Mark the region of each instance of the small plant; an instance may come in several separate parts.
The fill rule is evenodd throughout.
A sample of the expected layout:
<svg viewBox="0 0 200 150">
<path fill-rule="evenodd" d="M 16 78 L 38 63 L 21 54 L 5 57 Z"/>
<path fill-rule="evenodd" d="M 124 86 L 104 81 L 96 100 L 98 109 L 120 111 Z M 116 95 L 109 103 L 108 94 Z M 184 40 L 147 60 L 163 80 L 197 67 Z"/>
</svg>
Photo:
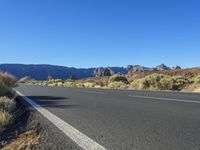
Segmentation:
<svg viewBox="0 0 200 150">
<path fill-rule="evenodd" d="M 126 84 L 128 84 L 128 81 L 126 77 L 121 75 L 114 75 L 110 77 L 108 82 L 110 83 L 115 82 L 122 82 Z"/>
<path fill-rule="evenodd" d="M 126 83 L 122 82 L 113 82 L 108 84 L 108 88 L 119 89 L 127 89 L 128 87 L 128 85 Z"/>
</svg>

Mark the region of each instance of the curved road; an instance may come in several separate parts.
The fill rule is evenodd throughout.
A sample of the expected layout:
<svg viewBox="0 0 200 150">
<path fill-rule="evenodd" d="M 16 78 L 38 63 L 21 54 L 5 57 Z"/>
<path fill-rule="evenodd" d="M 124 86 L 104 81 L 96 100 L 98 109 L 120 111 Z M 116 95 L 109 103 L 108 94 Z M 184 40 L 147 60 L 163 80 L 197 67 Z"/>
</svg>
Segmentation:
<svg viewBox="0 0 200 150">
<path fill-rule="evenodd" d="M 96 89 L 73 88 L 51 87 L 24 85 L 20 85 L 17 90 L 32 100 L 82 133 L 102 146 L 106 149 L 115 150 L 200 150 L 200 94 L 190 93 L 168 92 L 135 91 L 118 90 Z"/>
</svg>

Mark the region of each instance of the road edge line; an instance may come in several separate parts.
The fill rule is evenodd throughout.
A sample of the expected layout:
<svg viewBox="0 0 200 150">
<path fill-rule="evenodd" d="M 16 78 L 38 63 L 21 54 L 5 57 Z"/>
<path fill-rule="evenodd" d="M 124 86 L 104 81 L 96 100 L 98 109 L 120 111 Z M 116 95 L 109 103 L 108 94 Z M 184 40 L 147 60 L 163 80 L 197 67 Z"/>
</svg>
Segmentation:
<svg viewBox="0 0 200 150">
<path fill-rule="evenodd" d="M 83 149 L 86 150 L 106 150 L 106 148 L 105 148 L 87 136 L 79 131 L 63 120 L 47 110 L 40 105 L 35 102 L 20 92 L 18 90 L 14 89 L 17 94 L 18 95 L 22 97 L 25 101 L 39 112 L 47 119 L 63 132 L 63 133 L 71 139 L 78 145 Z"/>
</svg>

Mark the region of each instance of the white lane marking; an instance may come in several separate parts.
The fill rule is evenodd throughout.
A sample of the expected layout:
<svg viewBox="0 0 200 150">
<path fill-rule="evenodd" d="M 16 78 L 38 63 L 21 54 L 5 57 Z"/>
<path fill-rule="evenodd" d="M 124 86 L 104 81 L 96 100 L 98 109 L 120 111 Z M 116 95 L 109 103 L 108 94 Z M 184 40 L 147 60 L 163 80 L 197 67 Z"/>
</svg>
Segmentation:
<svg viewBox="0 0 200 150">
<path fill-rule="evenodd" d="M 83 149 L 86 150 L 106 150 L 105 148 L 96 142 L 79 131 L 64 121 L 60 118 L 50 112 L 44 108 L 40 105 L 36 103 L 30 99 L 26 97 L 21 93 L 15 89 L 16 93 L 21 96 L 23 96 L 23 99 L 31 105 L 45 117 L 57 127 L 66 135 L 70 138 Z"/>
<path fill-rule="evenodd" d="M 147 96 L 133 95 L 127 95 L 130 97 L 141 98 L 150 99 L 159 100 L 172 101 L 179 102 L 192 103 L 196 103 L 200 104 L 200 101 L 188 100 L 180 99 L 166 98 L 152 97 Z"/>
<path fill-rule="evenodd" d="M 92 91 L 80 91 L 78 92 L 87 93 L 100 94 L 108 94 L 104 92 Z"/>
</svg>

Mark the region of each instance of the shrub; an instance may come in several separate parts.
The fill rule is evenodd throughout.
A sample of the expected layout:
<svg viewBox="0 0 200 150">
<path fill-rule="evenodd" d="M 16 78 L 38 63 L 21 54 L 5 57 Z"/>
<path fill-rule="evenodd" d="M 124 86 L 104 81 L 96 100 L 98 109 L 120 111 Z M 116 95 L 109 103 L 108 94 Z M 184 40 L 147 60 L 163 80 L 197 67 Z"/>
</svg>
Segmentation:
<svg viewBox="0 0 200 150">
<path fill-rule="evenodd" d="M 200 83 L 200 75 L 199 75 L 195 77 L 194 80 L 195 83 Z"/>
<path fill-rule="evenodd" d="M 61 79 L 55 79 L 54 82 L 58 82 L 56 83 L 60 82 L 64 83 L 65 82 Z"/>
<path fill-rule="evenodd" d="M 128 87 L 128 85 L 126 83 L 122 82 L 112 82 L 108 84 L 108 88 L 119 89 L 127 89 Z"/>
<path fill-rule="evenodd" d="M 8 73 L 0 73 L 0 79 L 3 84 L 9 87 L 15 87 L 17 85 L 17 81 L 15 77 L 12 75 Z"/>
<path fill-rule="evenodd" d="M 6 111 L 10 112 L 14 110 L 15 106 L 15 102 L 7 97 L 5 95 L 4 97 L 0 97 L 0 111 Z"/>
<path fill-rule="evenodd" d="M 11 88 L 10 88 L 0 81 L 0 96 L 10 95 L 11 93 Z"/>
<path fill-rule="evenodd" d="M 158 74 L 154 73 L 154 74 L 146 76 L 145 79 L 147 83 L 146 86 L 147 84 L 147 89 L 155 89 L 156 90 L 161 88 L 161 81 L 160 83 L 161 79 L 165 78 L 163 77 L 168 78 L 164 76 L 166 75 L 161 74 Z"/>
<path fill-rule="evenodd" d="M 175 77 L 171 77 L 170 85 L 170 89 L 173 90 L 179 90 L 183 89 L 186 85 L 190 83 L 190 81 L 188 79 L 181 76 L 173 76 Z"/>
<path fill-rule="evenodd" d="M 163 77 L 160 81 L 160 88 L 159 86 L 160 90 L 170 90 L 171 84 L 171 77 L 170 77 L 166 75 L 164 76 Z"/>
<path fill-rule="evenodd" d="M 84 87 L 88 88 L 92 88 L 95 87 L 95 83 L 88 82 L 84 82 L 86 83 L 83 83 Z"/>
<path fill-rule="evenodd" d="M 75 87 L 76 85 L 74 81 L 67 81 L 65 82 L 64 82 L 63 86 L 66 87 Z"/>
<path fill-rule="evenodd" d="M 82 82 L 78 82 L 76 85 L 76 87 L 84 87 L 84 84 Z"/>
<path fill-rule="evenodd" d="M 144 79 L 146 78 L 140 78 L 142 79 L 137 79 L 133 81 L 130 85 L 130 88 L 135 89 L 147 89 L 148 86 L 149 88 L 148 82 Z"/>
<path fill-rule="evenodd" d="M 2 130 L 5 125 L 9 124 L 9 121 L 10 123 L 12 117 L 11 112 L 14 110 L 15 106 L 15 102 L 12 100 L 6 97 L 0 97 L 0 131 Z"/>
<path fill-rule="evenodd" d="M 137 79 L 132 82 L 130 86 L 130 88 L 139 89 L 159 90 L 180 90 L 186 85 L 190 83 L 190 81 L 188 79 L 181 76 L 170 77 L 170 76 L 162 74 L 151 74 L 153 75 L 149 75 L 141 79 Z"/>
<path fill-rule="evenodd" d="M 49 86 L 57 86 L 57 83 L 51 83 L 49 84 L 47 85 Z"/>
<path fill-rule="evenodd" d="M 122 82 L 126 84 L 128 84 L 128 81 L 126 77 L 124 76 L 118 75 L 114 75 L 110 77 L 108 82 L 110 83 L 115 82 Z"/>
<path fill-rule="evenodd" d="M 169 76 L 161 74 L 154 73 L 154 74 L 149 75 L 143 78 L 134 80 L 133 81 L 130 86 L 130 88 L 139 89 L 146 89 L 153 90 L 168 89 L 169 81 Z"/>
<path fill-rule="evenodd" d="M 9 113 L 6 111 L 0 111 L 0 133 L 1 131 L 5 125 L 9 124 L 11 117 L 10 113 Z"/>
</svg>

